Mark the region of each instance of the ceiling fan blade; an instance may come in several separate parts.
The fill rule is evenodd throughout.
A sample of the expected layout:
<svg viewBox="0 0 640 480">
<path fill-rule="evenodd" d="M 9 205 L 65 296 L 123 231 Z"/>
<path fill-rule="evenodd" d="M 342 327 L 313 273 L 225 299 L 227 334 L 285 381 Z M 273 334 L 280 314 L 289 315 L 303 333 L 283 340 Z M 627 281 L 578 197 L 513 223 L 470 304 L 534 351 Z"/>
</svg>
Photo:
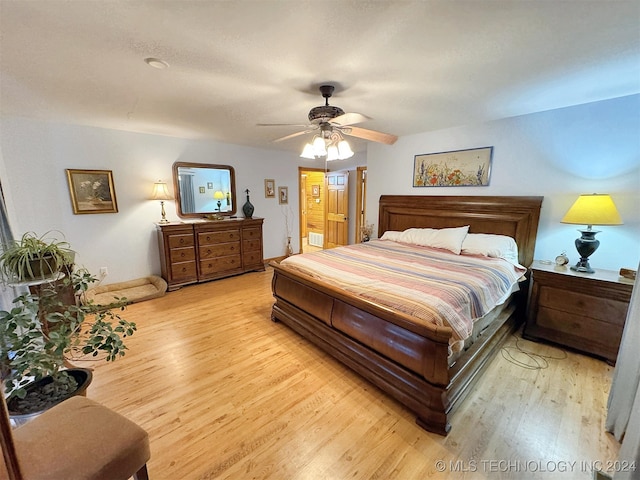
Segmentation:
<svg viewBox="0 0 640 480">
<path fill-rule="evenodd" d="M 274 143 L 280 142 L 306 134 L 310 133 L 313 130 L 303 130 L 305 131 L 301 131 L 273 140 Z"/>
<path fill-rule="evenodd" d="M 361 128 L 359 127 L 349 126 L 339 130 L 348 135 L 368 140 L 386 144 L 391 145 L 397 141 L 398 137 L 394 135 L 376 131 Z"/>
<path fill-rule="evenodd" d="M 308 124 L 293 124 L 283 123 L 265 124 L 260 123 L 255 125 L 260 126 L 287 126 L 306 127 L 310 127 L 310 125 Z"/>
<path fill-rule="evenodd" d="M 365 115 L 358 113 L 346 113 L 331 119 L 330 123 L 339 125 L 344 126 L 351 125 L 363 122 L 372 119 Z"/>
</svg>

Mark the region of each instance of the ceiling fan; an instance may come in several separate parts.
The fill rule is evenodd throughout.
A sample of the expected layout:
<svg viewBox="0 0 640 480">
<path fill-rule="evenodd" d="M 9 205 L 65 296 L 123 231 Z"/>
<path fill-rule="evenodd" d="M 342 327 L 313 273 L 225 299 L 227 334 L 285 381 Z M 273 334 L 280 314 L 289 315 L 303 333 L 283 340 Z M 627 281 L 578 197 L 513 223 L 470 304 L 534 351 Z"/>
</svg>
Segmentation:
<svg viewBox="0 0 640 480">
<path fill-rule="evenodd" d="M 292 126 L 305 127 L 300 131 L 277 139 L 273 142 L 279 142 L 317 131 L 317 136 L 329 142 L 337 134 L 343 134 L 367 140 L 390 145 L 396 142 L 397 136 L 390 134 L 362 128 L 354 126 L 371 118 L 359 113 L 345 113 L 344 110 L 336 106 L 329 105 L 328 102 L 334 91 L 335 87 L 331 85 L 323 85 L 319 87 L 320 92 L 325 100 L 325 104 L 311 109 L 308 114 L 309 124 L 257 124 L 260 126 Z"/>
</svg>

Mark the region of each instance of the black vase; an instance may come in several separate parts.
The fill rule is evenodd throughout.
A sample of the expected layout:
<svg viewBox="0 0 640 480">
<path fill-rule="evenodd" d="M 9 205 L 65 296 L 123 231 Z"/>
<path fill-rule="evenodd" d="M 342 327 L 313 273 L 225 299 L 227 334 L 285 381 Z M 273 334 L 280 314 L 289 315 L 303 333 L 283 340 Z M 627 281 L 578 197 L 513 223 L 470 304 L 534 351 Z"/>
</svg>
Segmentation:
<svg viewBox="0 0 640 480">
<path fill-rule="evenodd" d="M 249 198 L 249 194 L 248 193 L 246 198 L 247 198 L 246 202 L 243 206 L 242 208 L 245 218 L 252 218 L 252 216 L 254 211 L 254 207 L 251 203 Z"/>
</svg>

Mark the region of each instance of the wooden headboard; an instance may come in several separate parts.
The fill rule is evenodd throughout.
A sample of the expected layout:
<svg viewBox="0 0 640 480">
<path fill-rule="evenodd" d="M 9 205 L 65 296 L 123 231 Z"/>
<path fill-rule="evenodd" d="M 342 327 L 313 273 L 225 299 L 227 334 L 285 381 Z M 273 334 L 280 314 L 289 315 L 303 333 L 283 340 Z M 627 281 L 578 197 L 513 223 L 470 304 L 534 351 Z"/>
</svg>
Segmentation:
<svg viewBox="0 0 640 480">
<path fill-rule="evenodd" d="M 533 260 L 539 218 L 543 197 L 539 196 L 407 196 L 384 195 L 380 197 L 379 208 L 378 238 L 386 231 L 401 231 L 411 228 L 446 228 L 470 225 L 469 233 L 488 233 L 512 236 L 518 245 L 519 261 L 524 266 L 530 266 Z"/>
</svg>

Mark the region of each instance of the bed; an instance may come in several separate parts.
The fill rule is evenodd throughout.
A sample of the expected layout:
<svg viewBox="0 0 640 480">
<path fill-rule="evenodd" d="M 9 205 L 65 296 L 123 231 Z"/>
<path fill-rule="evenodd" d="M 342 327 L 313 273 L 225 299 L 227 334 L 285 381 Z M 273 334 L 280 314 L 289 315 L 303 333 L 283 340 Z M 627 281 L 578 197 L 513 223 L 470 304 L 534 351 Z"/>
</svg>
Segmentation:
<svg viewBox="0 0 640 480">
<path fill-rule="evenodd" d="M 272 320 L 280 321 L 352 369 L 402 404 L 416 415 L 418 426 L 445 436 L 449 431 L 451 417 L 502 343 L 520 324 L 524 316 L 528 287 L 525 282 L 498 307 L 485 316 L 457 352 L 452 351 L 455 333 L 449 326 L 426 323 L 407 313 L 336 286 L 335 282 L 324 280 L 282 263 L 271 262 L 274 271 L 272 289 L 275 300 L 272 310 Z M 379 206 L 378 238 L 383 238 L 384 232 L 401 232 L 411 228 L 451 229 L 468 225 L 470 233 L 482 233 L 508 236 L 514 238 L 518 248 L 517 263 L 527 267 L 532 263 L 542 197 L 492 196 L 381 196 Z"/>
</svg>

